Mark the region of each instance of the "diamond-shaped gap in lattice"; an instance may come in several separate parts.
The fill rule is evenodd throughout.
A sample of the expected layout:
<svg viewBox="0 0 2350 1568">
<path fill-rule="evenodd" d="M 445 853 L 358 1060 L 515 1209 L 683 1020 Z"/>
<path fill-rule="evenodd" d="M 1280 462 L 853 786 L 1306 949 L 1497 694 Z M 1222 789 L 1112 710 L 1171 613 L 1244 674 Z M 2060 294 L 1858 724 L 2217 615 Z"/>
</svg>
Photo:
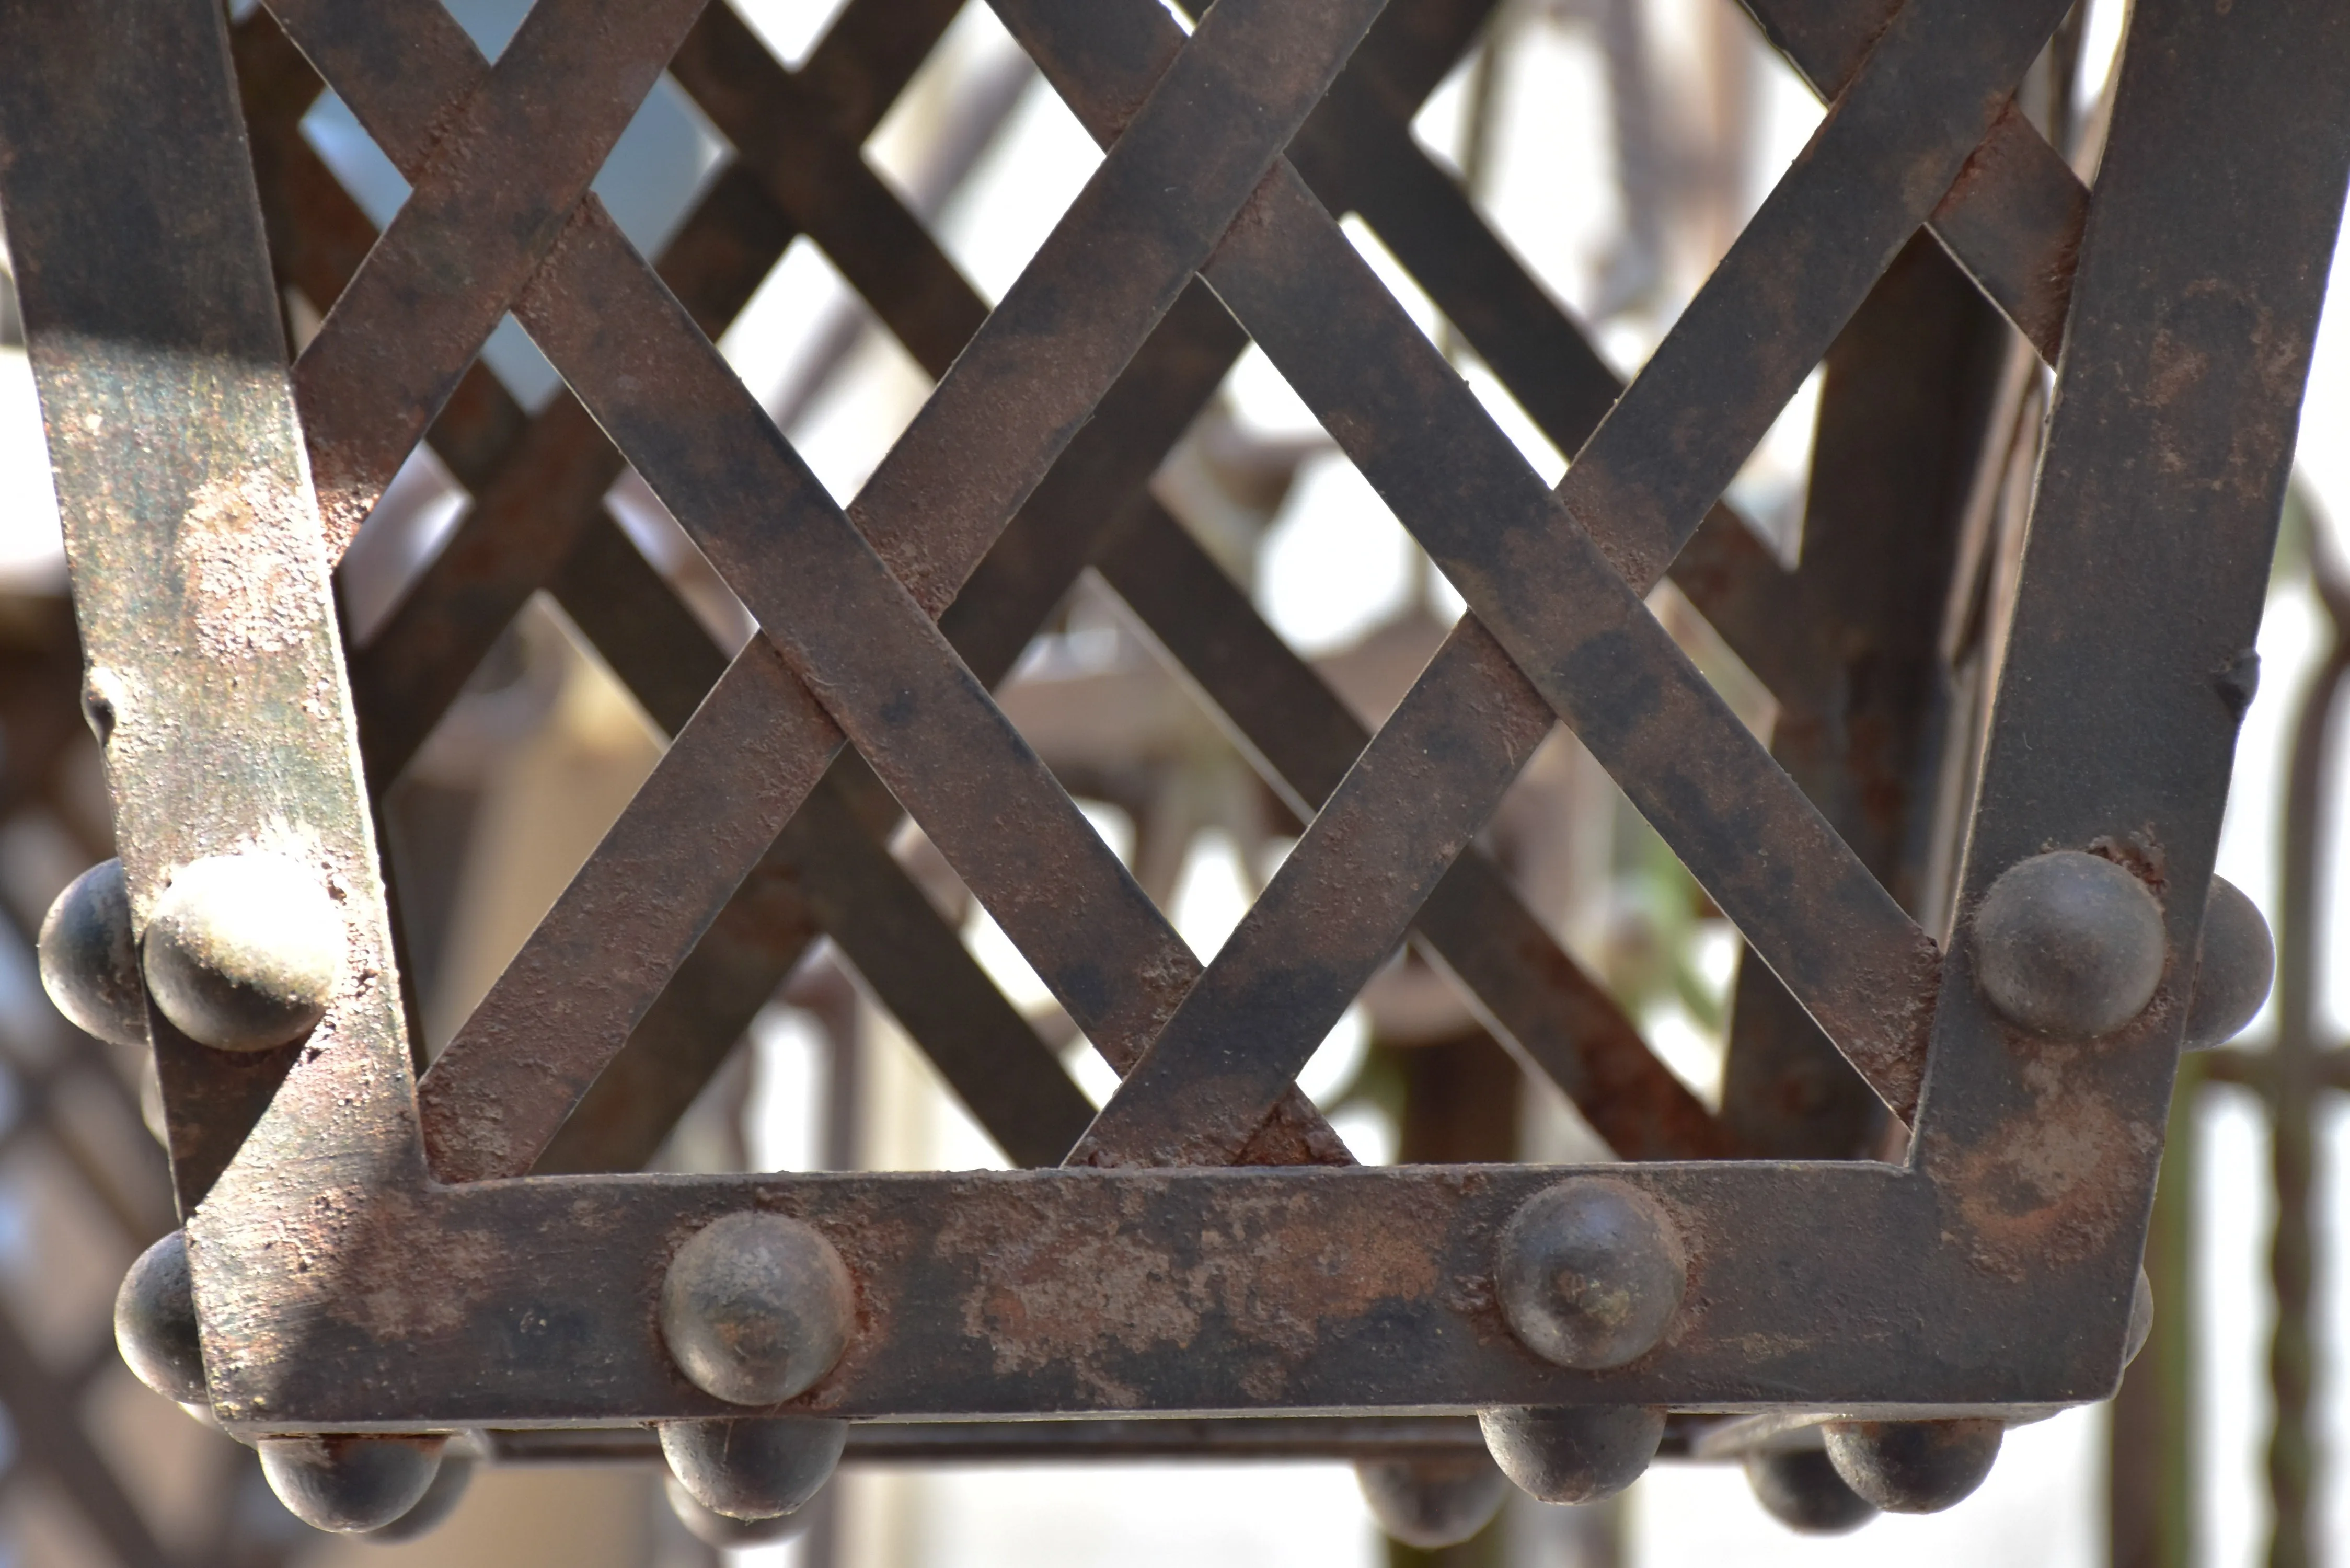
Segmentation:
<svg viewBox="0 0 2350 1568">
<path fill-rule="evenodd" d="M 804 233 L 795 238 L 718 343 L 721 351 L 837 503 L 847 505 L 920 410 L 935 383 L 816 242 Z M 632 485 L 637 504 L 660 505 L 639 481 Z"/>
<path fill-rule="evenodd" d="M 346 552 L 337 570 L 345 638 L 350 646 L 360 649 L 372 641 L 428 568 L 473 500 L 427 442 L 420 444 L 406 459 Z"/>
<path fill-rule="evenodd" d="M 1364 727 L 1383 720 L 1440 640 L 1452 608 L 1431 613 L 1438 579 L 1400 526 L 1262 355 L 1251 349 L 1229 374 L 1224 391 L 1159 472 L 1152 490 L 1181 514 L 1191 535 L 1234 585 L 1253 586 L 1258 610 L 1301 651 L 1318 655 L 1319 680 L 1336 689 Z M 1366 991 L 1378 1033 L 1391 1039 L 1435 1040 L 1474 1023 L 1448 984 L 1409 951 L 1378 972 Z M 1565 753 L 1581 750 L 1563 736 L 1554 756 L 1522 783 L 1496 823 L 1524 816 Z M 1432 340 L 1444 324 L 1388 257 L 1384 274 Z M 1710 1096 L 1719 1042 L 1680 1064 Z M 1268 666 L 1222 679 L 1317 681 L 1291 655 L 1294 677 Z M 1237 587 L 1227 586 L 1228 601 L 1209 617 L 1253 616 Z M 1152 574 L 1122 578 L 1117 563 L 1127 554 L 1114 547 L 1103 564 L 1114 580 L 1149 587 Z M 1156 606 L 1177 628 L 1207 605 Z M 1618 800 L 1615 786 L 1595 766 L 1589 770 L 1601 795 Z M 1589 1147 L 1588 1134 L 1565 1139 L 1568 1147 Z M 1357 232 L 1357 244 L 1376 251 L 1376 239 Z M 1189 576 L 1196 595 L 1211 585 Z"/>
<path fill-rule="evenodd" d="M 664 738 L 598 651 L 550 596 L 540 592 L 525 605 L 388 793 L 384 820 L 409 973 L 428 1060 L 451 1039 L 620 813 L 661 754 Z"/>
<path fill-rule="evenodd" d="M 1347 226 L 1349 238 L 1370 265 L 1391 294 L 1395 293 L 1413 325 L 1433 341 L 1443 341 L 1447 338 L 1457 338 L 1457 334 L 1450 334 L 1432 305 L 1405 273 L 1399 263 L 1361 222 L 1349 216 Z M 1533 427 L 1523 412 L 1489 378 L 1484 389 L 1494 415 L 1517 428 L 1518 444 L 1530 450 L 1524 455 L 1550 471 L 1548 477 L 1555 477 L 1561 462 L 1554 449 Z M 1252 352 L 1236 378 L 1244 383 L 1250 379 L 1278 383 L 1278 376 L 1272 375 L 1272 368 L 1258 355 Z M 1727 975 L 1725 961 L 1709 964 L 1709 980 L 1702 985 L 1693 985 L 1684 990 L 1711 990 L 1716 997 L 1700 1011 L 1718 1011 L 1718 993 Z M 1714 934 L 1721 939 L 1709 943 L 1709 950 L 1721 950 L 1714 957 L 1727 957 L 1732 938 L 1727 938 L 1727 929 L 1721 929 Z M 1294 422 L 1311 431 L 1311 417 L 1300 407 L 1295 407 L 1295 400 L 1287 400 L 1293 406 Z M 1754 681 L 1743 681 L 1743 699 L 1741 708 L 1752 708 L 1755 703 Z M 1360 495 L 1373 512 L 1384 515 L 1384 508 L 1366 491 Z M 1694 616 L 1688 615 L 1688 607 L 1684 604 L 1677 608 L 1682 619 L 1694 623 Z M 1347 473 L 1347 477 L 1355 477 L 1342 463 L 1333 463 L 1333 467 Z M 1696 1075 L 1710 1079 L 1712 1075 L 1700 1066 Z M 1715 659 L 1708 662 L 1721 664 L 1721 649 L 1714 647 Z M 1731 668 L 1725 668 L 1724 673 L 1737 680 L 1737 673 Z M 1316 581 L 1308 570 L 1305 576 L 1305 581 Z M 1388 529 L 1394 530 L 1394 522 L 1388 521 Z M 1688 884 L 1688 877 L 1682 876 L 1682 884 Z M 1727 665 L 1734 665 L 1734 660 L 1727 660 Z M 1721 926 L 1721 921 L 1713 921 L 1713 926 Z M 1666 860 L 1671 860 L 1671 856 L 1666 856 Z"/>
<path fill-rule="evenodd" d="M 916 215 L 925 221 L 948 257 L 988 303 L 1002 299 L 1105 156 L 983 0 L 967 0 L 933 50 L 863 145 L 865 160 Z"/>
<path fill-rule="evenodd" d="M 1294 840 L 1297 824 L 1263 784 L 1208 706 L 1149 646 L 1149 635 L 1090 573 L 1078 580 L 996 692 L 1003 708 L 1201 961 L 1210 961 Z M 988 977 L 1044 1039 L 1095 1105 L 1106 1100 L 1118 1080 L 1055 1001 L 1049 987 L 919 830 L 910 823 L 898 836 L 896 852 Z M 1325 1108 L 1351 1087 L 1370 1030 L 1361 1010 L 1349 1010 L 1301 1077 L 1301 1087 Z M 1393 1148 L 1393 1130 L 1357 1116 L 1353 1133 L 1338 1129 L 1365 1158 Z M 1197 462 L 1195 440 L 1179 448 L 1168 469 Z"/>
<path fill-rule="evenodd" d="M 665 75 L 659 79 L 607 158 L 591 187 L 627 237 L 647 256 L 658 255 L 728 157 L 727 144 L 676 82 Z M 302 118 L 302 134 L 380 231 L 388 225 L 408 195 L 410 184 L 329 86 Z M 515 400 L 533 413 L 543 409 L 561 384 L 561 378 L 510 314 L 503 317 L 480 353 Z M 528 0 L 452 0 L 449 11 L 487 58 L 494 61 L 528 10 Z"/>
<path fill-rule="evenodd" d="M 1824 108 L 1741 13 L 1707 5 L 1680 27 L 1662 26 L 1642 7 L 1503 7 L 1411 122 L 1413 140 L 1458 182 L 1476 211 L 1534 281 L 1576 322 L 1626 377 L 1646 358 L 1824 117 Z M 1795 556 L 1816 374 L 1790 403 L 1725 493 L 1786 563 Z M 1545 443 L 1510 399 L 1496 396 L 1492 370 L 1455 335 L 1446 347 L 1487 407 L 1547 481 L 1556 482 L 1559 468 L 1538 454 Z M 1419 321 L 1426 320 L 1414 292 L 1396 286 L 1400 266 L 1357 215 L 1348 216 L 1349 235 Z"/>
</svg>

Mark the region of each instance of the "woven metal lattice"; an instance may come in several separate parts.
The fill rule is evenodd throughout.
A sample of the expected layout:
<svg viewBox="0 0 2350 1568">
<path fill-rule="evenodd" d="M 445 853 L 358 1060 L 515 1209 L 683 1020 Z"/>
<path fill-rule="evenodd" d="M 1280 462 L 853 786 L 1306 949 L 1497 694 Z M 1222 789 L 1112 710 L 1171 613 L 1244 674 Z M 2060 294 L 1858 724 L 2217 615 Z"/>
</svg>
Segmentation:
<svg viewBox="0 0 2350 1568">
<path fill-rule="evenodd" d="M 2103 1397 L 2117 1375 L 2294 420 L 2350 147 L 2350 26 L 2315 4 L 2242 15 L 2139 0 L 2094 192 L 2012 100 L 2066 7 L 2060 0 L 1751 0 L 1769 37 L 1832 105 L 1817 133 L 1627 388 L 1409 130 L 1489 10 L 1475 0 L 1223 0 L 1191 26 L 1152 0 L 996 0 L 995 11 L 1106 155 L 1015 285 L 990 309 L 859 150 L 954 15 L 942 0 L 853 0 L 801 67 L 786 70 L 723 3 L 541 0 L 494 65 L 432 1 L 276 0 L 233 27 L 192 0 L 139 9 L 33 5 L 7 16 L 0 187 L 47 421 L 136 929 L 192 861 L 265 851 L 312 867 L 348 926 L 339 990 L 304 1041 L 228 1054 L 150 1010 L 215 1411 L 256 1437 L 741 1417 L 671 1356 L 654 1302 L 680 1244 L 733 1210 L 789 1215 L 837 1249 L 856 1302 L 845 1351 L 789 1411 L 858 1419 L 1564 1407 L 1982 1417 Z M 448 1047 L 414 1074 L 370 812 L 501 632 L 539 590 L 553 592 L 671 739 L 651 777 Z M 1497 1284 L 1510 1217 L 1581 1174 L 1524 1166 L 1357 1168 L 1294 1079 L 1348 1003 L 1407 939 L 1457 981 L 1497 1036 L 1566 1092 L 1625 1163 L 1604 1179 L 1664 1223 L 1687 1284 L 1654 1340 L 1620 1366 L 1537 1355 Z M 1471 607 L 1375 735 L 1274 633 L 1147 483 L 1248 342 L 1259 346 Z M 1088 566 L 1187 674 L 1306 829 L 1233 936 L 1202 966 L 989 694 Z M 808 943 L 829 930 L 1003 1150 L 1030 1173 L 716 1179 L 575 1176 L 637 1168 Z M 1746 941 L 1721 1112 L 1691 1095 L 1474 843 L 1533 749 L 1562 721 L 1615 779 Z M 938 384 L 854 501 L 838 506 L 711 342 L 805 233 Z M 1985 1001 L 1970 921 L 2002 873 L 2053 851 L 2118 866 L 2158 915 L 2150 998 L 2094 1039 L 2049 1039 Z M 664 68 L 728 140 L 732 157 L 656 263 L 634 250 L 588 186 Z M 332 566 L 421 441 L 473 498 L 454 535 L 377 636 L 347 651 L 333 615 Z M 1123 1082 L 1097 1113 L 884 846 L 902 813 L 917 822 Z M 1718 497 L 1806 376 L 1827 366 L 1802 564 L 1786 567 Z M 1338 226 L 1359 213 L 1572 464 L 1545 486 Z M 759 624 L 739 652 L 720 650 L 605 509 L 633 467 Z M 412 187 L 380 235 L 298 134 L 322 84 L 337 92 Z M 1668 575 L 1779 702 L 1773 746 L 1756 740 L 1643 602 Z M 510 311 L 567 389 L 526 414 L 476 358 Z M 331 308 L 289 363 L 278 284 Z M 2054 365 L 2045 441 L 2008 437 Z"/>
</svg>

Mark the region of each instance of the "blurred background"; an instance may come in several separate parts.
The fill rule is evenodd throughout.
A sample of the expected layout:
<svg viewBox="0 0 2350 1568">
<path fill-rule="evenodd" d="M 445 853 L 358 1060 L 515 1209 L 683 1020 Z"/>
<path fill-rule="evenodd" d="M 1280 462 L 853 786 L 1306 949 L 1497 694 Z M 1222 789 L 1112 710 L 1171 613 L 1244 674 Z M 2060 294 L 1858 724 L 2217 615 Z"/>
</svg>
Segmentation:
<svg viewBox="0 0 2350 1568">
<path fill-rule="evenodd" d="M 1737 1467 L 1661 1464 L 1618 1501 L 1582 1510 L 1513 1502 L 1481 1539 L 1437 1557 L 1388 1545 L 1374 1531 L 1346 1465 L 1177 1463 L 845 1469 L 793 1541 L 732 1554 L 733 1562 L 842 1568 L 1019 1564 L 1450 1564 L 2246 1563 L 2271 1561 L 2272 1521 L 2308 1500 L 2315 1562 L 2350 1553 L 2350 1475 L 2343 1468 L 2345 1185 L 2341 1044 L 2350 1037 L 2339 772 L 2323 728 L 2349 654 L 2334 517 L 2350 518 L 2350 306 L 2323 329 L 2219 870 L 2250 893 L 2313 978 L 2307 1009 L 2265 1011 L 2235 1050 L 2189 1061 L 2149 1255 L 2158 1327 L 2120 1401 L 2013 1431 L 1991 1481 L 1955 1511 L 1826 1540 L 1791 1536 L 1761 1511 Z M 42 996 L 30 948 L 42 912 L 68 879 L 111 850 L 99 760 L 76 705 L 80 675 L 36 398 L 0 254 L 0 1565 L 712 1564 L 721 1557 L 677 1525 L 649 1468 L 489 1467 L 438 1535 L 408 1545 L 317 1536 L 283 1512 L 242 1448 L 140 1387 L 114 1357 L 108 1317 L 115 1284 L 138 1250 L 174 1224 L 143 1064 L 75 1032 Z M 1418 115 L 1413 130 L 1621 374 L 1636 370 L 1820 119 L 1820 106 L 1728 0 L 1503 0 L 1482 41 Z M 661 753 L 663 732 L 552 597 L 521 614 L 388 796 L 383 821 L 426 1049 L 448 1040 Z M 1461 605 L 1260 353 L 1252 348 L 1154 482 L 1163 501 L 1367 721 L 1385 716 Z M 1080 581 L 1001 692 L 1002 701 L 1203 960 L 1215 951 L 1299 829 L 1238 749 L 1104 586 Z M 799 963 L 660 1151 L 660 1169 L 964 1168 L 1004 1162 L 828 941 Z M 1716 1102 L 1737 939 L 1579 746 L 1555 732 L 1491 828 L 1490 845 L 1569 950 L 1612 987 L 1675 1072 Z M 1094 145 L 982 3 L 968 6 L 863 149 L 983 297 L 1000 297 L 1099 160 Z M 1362 1160 L 1610 1158 L 1555 1089 L 1525 1076 L 1431 968 L 1406 955 L 1385 970 L 1315 1058 L 1302 1083 Z M 844 504 L 915 411 L 931 382 L 818 247 L 798 238 L 719 341 L 743 379 Z M 725 140 L 664 79 L 596 187 L 640 250 L 656 255 L 727 161 Z M 341 578 L 347 636 L 365 644 L 466 511 L 465 489 L 421 450 L 355 545 Z M 2126 0 L 2084 0 L 2022 95 L 2044 130 L 2092 174 Z M 910 825 L 892 846 L 991 975 L 1100 1099 L 1110 1079 L 1025 964 Z M 623 473 L 607 501 L 631 540 L 726 649 L 751 621 L 640 482 Z M 1783 559 L 1799 553 L 1817 378 L 1755 453 L 1731 496 Z M 1546 480 L 1565 462 L 1359 222 L 1347 231 Z M 400 206 L 406 184 L 331 94 L 307 110 L 301 134 L 378 226 Z M 1773 722 L 1770 698 L 1668 587 L 1654 607 L 1760 732 Z M 824 34 L 837 0 L 734 0 L 769 49 L 796 65 Z M 511 319 L 483 357 L 524 410 L 545 408 L 559 381 Z M 485 53 L 504 47 L 527 0 L 449 0 Z M 290 289 L 286 311 L 298 348 L 321 306 Z"/>
</svg>

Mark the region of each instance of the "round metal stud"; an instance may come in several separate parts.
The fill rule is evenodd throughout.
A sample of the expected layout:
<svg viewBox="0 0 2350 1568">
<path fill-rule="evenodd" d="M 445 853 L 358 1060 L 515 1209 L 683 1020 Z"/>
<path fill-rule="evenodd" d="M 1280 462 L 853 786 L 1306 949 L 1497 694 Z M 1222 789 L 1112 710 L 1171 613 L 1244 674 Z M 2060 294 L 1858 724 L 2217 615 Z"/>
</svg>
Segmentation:
<svg viewBox="0 0 2350 1568">
<path fill-rule="evenodd" d="M 1790 1530 L 1807 1534 L 1841 1534 L 1856 1530 L 1877 1516 L 1879 1510 L 1847 1486 L 1823 1449 L 1804 1449 L 1755 1452 L 1747 1456 L 1743 1464 L 1749 1482 L 1763 1509 Z"/>
<path fill-rule="evenodd" d="M 1651 1199 L 1628 1184 L 1605 1178 L 1577 1178 L 1547 1189 L 1525 1202 L 1501 1235 L 1497 1284 L 1502 1313 L 1519 1339 L 1536 1354 L 1563 1366 L 1587 1371 L 1621 1366 L 1645 1355 L 1661 1339 L 1678 1310 L 1688 1282 L 1684 1255 L 1673 1224 Z"/>
<path fill-rule="evenodd" d="M 57 896 L 44 919 L 38 937 L 39 969 L 45 991 L 62 1013 L 88 1034 L 122 1046 L 141 1047 L 147 1044 L 146 1003 L 133 935 L 127 886 L 120 859 L 109 859 L 87 869 Z"/>
<path fill-rule="evenodd" d="M 2125 1368 L 2136 1361 L 2150 1335 L 2155 1315 L 2155 1302 L 2150 1279 L 2142 1266 L 2136 1274 L 2125 1342 Z"/>
<path fill-rule="evenodd" d="M 687 1240 L 669 1266 L 661 1293 L 660 1323 L 665 1344 L 683 1373 L 702 1391 L 734 1404 L 769 1406 L 791 1399 L 824 1376 L 840 1357 L 854 1320 L 854 1288 L 847 1271 L 832 1245 L 811 1227 L 779 1215 L 745 1212 L 723 1217 Z"/>
<path fill-rule="evenodd" d="M 1830 1422 L 1824 1428 L 1827 1454 L 1836 1472 L 1856 1493 L 1877 1508 L 1889 1512 L 1927 1513 L 1947 1510 L 1972 1493 L 1989 1474 L 2001 1447 L 2003 1427 L 1998 1419 L 1968 1418 L 1916 1422 L 1865 1421 Z"/>
<path fill-rule="evenodd" d="M 1487 1455 L 1471 1453 L 1457 1458 L 1395 1460 L 1359 1460 L 1355 1466 L 1357 1477 L 1374 1519 L 1388 1536 L 1409 1546 L 1431 1551 L 1467 1541 L 1484 1528 L 1499 1511 L 1509 1482 Z"/>
<path fill-rule="evenodd" d="M 440 1467 L 444 1437 L 332 1436 L 262 1438 L 255 1445 L 265 1476 L 276 1494 L 296 1517 L 317 1530 L 341 1533 L 370 1532 L 394 1523 L 421 1504 Z"/>
<path fill-rule="evenodd" d="M 701 1505 L 733 1520 L 764 1520 L 796 1511 L 821 1489 L 836 1470 L 844 1449 L 847 1428 L 845 1421 L 796 1417 L 679 1420 L 658 1423 L 657 1431 L 672 1476 Z"/>
<path fill-rule="evenodd" d="M 437 1529 L 455 1511 L 470 1487 L 475 1467 L 472 1459 L 444 1455 L 434 1476 L 417 1502 L 390 1523 L 365 1532 L 368 1541 L 389 1544 L 418 1540 Z"/>
<path fill-rule="evenodd" d="M 1481 1411 L 1480 1421 L 1490 1454 L 1508 1479 L 1536 1500 L 1555 1503 L 1581 1503 L 1602 1500 L 1623 1490 L 1644 1473 L 1655 1456 L 1664 1431 L 1664 1411 L 1659 1407 L 1506 1407 Z"/>
<path fill-rule="evenodd" d="M 180 1404 L 208 1407 L 209 1401 L 183 1232 L 175 1231 L 152 1244 L 134 1262 L 119 1288 L 114 1307 L 114 1326 L 119 1353 L 130 1370 L 149 1387 Z"/>
<path fill-rule="evenodd" d="M 2274 977 L 2275 951 L 2269 927 L 2258 908 L 2234 884 L 2215 877 L 2211 882 L 2205 909 L 2194 994 L 2189 1008 L 2183 1044 L 2185 1050 L 2209 1049 L 2227 1043 L 2251 1023 L 2268 996 Z"/>
<path fill-rule="evenodd" d="M 666 1497 L 671 1509 L 690 1534 L 703 1543 L 723 1550 L 777 1542 L 791 1539 L 807 1530 L 812 1515 L 803 1511 L 760 1520 L 735 1520 L 709 1509 L 693 1497 L 673 1476 L 664 1478 Z"/>
<path fill-rule="evenodd" d="M 2069 849 L 2037 856 L 2012 866 L 1993 883 L 1974 913 L 1973 936 L 1977 980 L 1992 1006 L 2010 1022 L 2039 1033 L 2071 1038 L 2094 1038 L 2111 1033 L 2136 1018 L 2151 1001 L 2165 966 L 2166 941 L 2161 908 L 2141 881 L 2118 864 Z"/>
<path fill-rule="evenodd" d="M 347 932 L 338 909 L 309 868 L 280 855 L 249 853 L 205 857 L 180 869 L 158 901 L 144 934 L 142 971 L 157 1005 L 177 1028 L 201 1044 L 224 1050 L 255 1051 L 283 1045 L 306 1035 L 322 1018 L 338 985 Z"/>
</svg>

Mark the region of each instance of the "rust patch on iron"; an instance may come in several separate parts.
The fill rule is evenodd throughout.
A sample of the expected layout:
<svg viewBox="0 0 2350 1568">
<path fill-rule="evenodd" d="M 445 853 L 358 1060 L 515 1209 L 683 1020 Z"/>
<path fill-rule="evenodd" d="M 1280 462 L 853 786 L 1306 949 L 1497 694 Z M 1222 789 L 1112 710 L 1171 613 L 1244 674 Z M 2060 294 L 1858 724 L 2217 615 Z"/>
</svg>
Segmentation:
<svg viewBox="0 0 2350 1568">
<path fill-rule="evenodd" d="M 2074 1262 L 2102 1252 L 2129 1222 L 2143 1200 L 2144 1179 L 2159 1149 L 2160 1131 L 2132 1120 L 2090 1084 L 2090 1075 L 2073 1073 L 2064 1059 L 2069 1046 L 2036 1047 L 2023 1064 L 2022 1079 L 2035 1103 L 2035 1114 L 2008 1117 L 1998 1133 L 1963 1159 L 1951 1184 L 1965 1232 L 1960 1239 L 1978 1268 L 2019 1282 L 2034 1270 Z"/>
<path fill-rule="evenodd" d="M 247 660 L 294 647 L 314 633 L 311 525 L 299 504 L 261 472 L 248 472 L 235 478 L 213 481 L 196 491 L 180 522 L 174 545 L 184 576 L 188 608 L 202 652 L 213 659 Z"/>
<path fill-rule="evenodd" d="M 2149 826 L 2126 837 L 2101 836 L 2088 842 L 2086 852 L 2122 867 L 2143 883 L 2159 902 L 2165 899 L 2167 892 L 2167 854 Z"/>
<path fill-rule="evenodd" d="M 999 1375 L 1022 1375 L 1065 1366 L 1087 1394 L 1115 1407 L 1140 1407 L 1149 1391 L 1129 1381 L 1120 1365 L 1133 1358 L 1191 1348 L 1205 1331 L 1225 1334 L 1259 1352 L 1243 1374 L 1243 1384 L 1257 1398 L 1278 1399 L 1287 1386 L 1290 1366 L 1315 1349 L 1325 1320 L 1357 1320 L 1381 1301 L 1424 1298 L 1440 1289 L 1439 1257 L 1424 1239 L 1442 1232 L 1446 1218 L 1433 1200 L 1420 1199 L 1419 1213 L 1385 1211 L 1377 1225 L 1319 1232 L 1300 1222 L 1311 1208 L 1302 1194 L 1229 1195 L 1204 1213 L 1198 1231 L 1179 1239 L 1145 1235 L 1139 1228 L 1149 1213 L 1148 1189 L 1128 1182 L 1110 1199 L 1116 1210 L 1040 1192 L 1029 1201 L 971 1210 L 950 1222 L 937 1237 L 938 1252 L 971 1263 L 978 1279 L 961 1304 L 963 1333 L 988 1343 Z"/>
</svg>

